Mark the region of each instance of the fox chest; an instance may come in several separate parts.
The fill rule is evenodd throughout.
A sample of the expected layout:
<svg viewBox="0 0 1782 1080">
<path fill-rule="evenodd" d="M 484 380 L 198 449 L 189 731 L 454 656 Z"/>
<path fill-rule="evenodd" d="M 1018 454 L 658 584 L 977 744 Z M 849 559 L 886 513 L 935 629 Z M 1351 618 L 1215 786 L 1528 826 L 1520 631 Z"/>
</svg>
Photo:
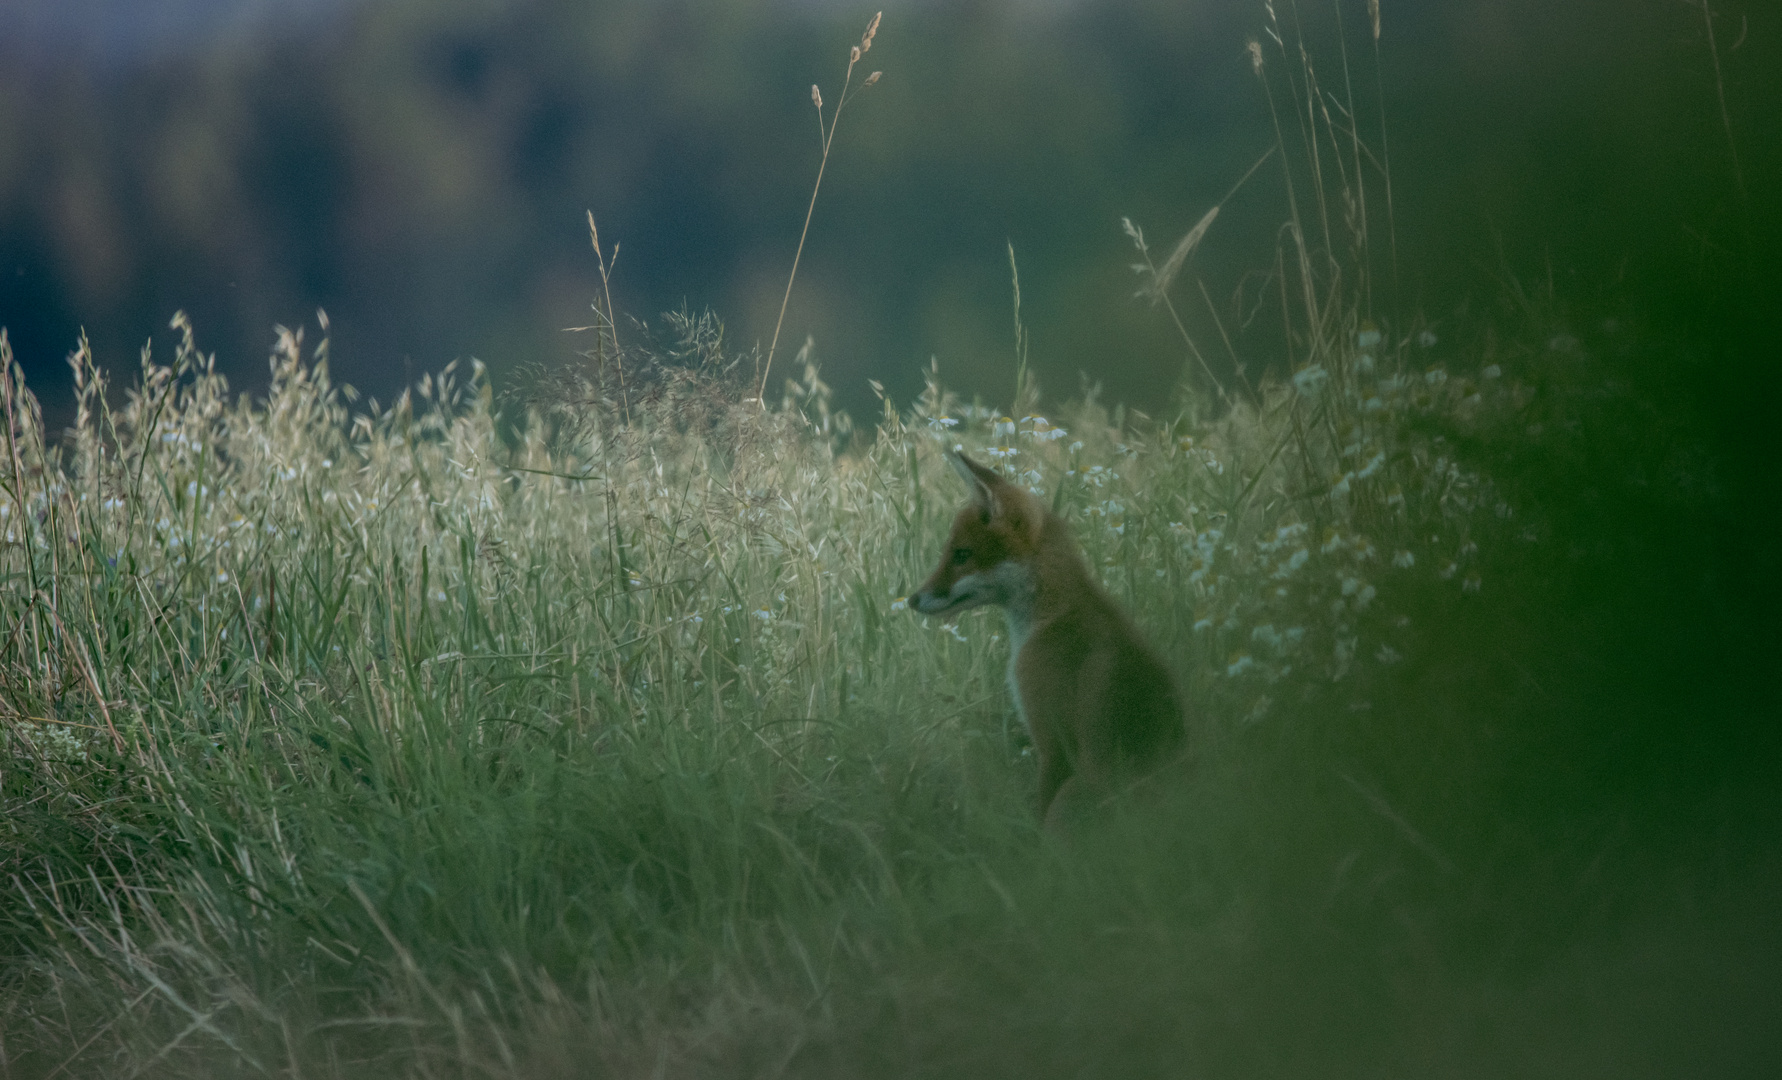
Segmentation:
<svg viewBox="0 0 1782 1080">
<path fill-rule="evenodd" d="M 1011 649 L 1006 671 L 1007 684 L 1030 740 L 1035 738 L 1029 707 L 1019 675 L 1019 667 L 1023 651 L 1032 635 L 1033 623 L 1030 607 L 1011 604 L 1005 608 Z"/>
<path fill-rule="evenodd" d="M 1021 562 L 1008 561 L 997 566 L 990 576 L 995 599 L 1003 608 L 1007 622 L 1010 650 L 1006 677 L 1019 714 L 1030 738 L 1034 737 L 1031 703 L 1024 692 L 1019 675 L 1019 663 L 1034 631 L 1037 584 L 1032 568 Z"/>
</svg>

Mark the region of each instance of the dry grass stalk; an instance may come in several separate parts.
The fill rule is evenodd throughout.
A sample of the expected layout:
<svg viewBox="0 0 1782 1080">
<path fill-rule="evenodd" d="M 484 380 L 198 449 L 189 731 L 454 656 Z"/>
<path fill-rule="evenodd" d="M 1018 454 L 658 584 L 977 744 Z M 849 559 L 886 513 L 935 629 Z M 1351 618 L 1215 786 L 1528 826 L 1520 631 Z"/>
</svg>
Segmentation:
<svg viewBox="0 0 1782 1080">
<path fill-rule="evenodd" d="M 822 153 L 817 175 L 779 313 L 766 360 L 763 365 L 756 400 L 763 410 L 766 406 L 765 391 L 803 249 L 826 167 L 839 117 L 850 97 L 852 73 L 861 58 L 870 48 L 882 16 L 882 10 L 872 18 L 858 46 L 851 46 L 841 98 L 825 127 L 822 115 L 823 104 L 819 86 L 812 84 L 812 102 L 817 109 Z M 876 83 L 883 73 L 874 70 L 857 89 L 863 89 Z"/>
<path fill-rule="evenodd" d="M 602 282 L 605 309 L 602 313 L 596 304 L 596 314 L 602 316 L 607 332 L 610 336 L 612 352 L 621 392 L 627 424 L 630 422 L 628 394 L 625 385 L 625 374 L 618 340 L 615 312 L 610 293 L 610 274 L 615 267 L 619 252 L 619 245 L 615 243 L 614 256 L 610 263 L 605 259 L 594 216 L 590 210 L 587 214 L 593 248 L 596 253 Z M 606 346 L 604 340 L 599 336 L 600 322 L 591 327 L 570 328 L 574 330 L 596 329 L 597 333 L 596 349 L 599 381 L 604 382 L 606 363 Z"/>
<path fill-rule="evenodd" d="M 1173 305 L 1168 294 L 1190 255 L 1199 245 L 1222 208 L 1275 151 L 1272 147 L 1260 157 L 1219 202 L 1214 204 L 1179 241 L 1161 267 L 1153 263 L 1142 230 L 1126 218 L 1122 219 L 1123 230 L 1133 242 L 1143 261 L 1132 265 L 1132 269 L 1147 278 L 1135 295 L 1154 304 L 1161 302 L 1166 308 L 1191 354 L 1211 380 L 1222 400 L 1230 400 L 1222 383 L 1212 371 Z M 1231 351 L 1230 340 L 1226 337 L 1227 350 Z M 1217 312 L 1213 311 L 1214 321 L 1218 322 Z M 1252 55 L 1259 57 L 1259 49 Z M 1220 326 L 1221 337 L 1225 330 Z"/>
<path fill-rule="evenodd" d="M 1163 265 L 1155 270 L 1154 275 L 1144 288 L 1140 289 L 1140 295 L 1148 298 L 1155 304 L 1171 286 L 1189 254 L 1196 248 L 1219 213 L 1220 205 L 1215 205 L 1206 212 L 1195 226 L 1180 240 Z"/>
<path fill-rule="evenodd" d="M 1742 204 L 1748 204 L 1748 196 L 1737 146 L 1731 125 L 1713 22 L 1713 14 L 1709 0 L 1700 0 L 1715 80 L 1719 111 L 1728 145 L 1735 182 Z M 1734 49 L 1739 45 L 1735 42 Z"/>
<path fill-rule="evenodd" d="M 1384 108 L 1383 81 L 1380 68 L 1379 42 L 1381 34 L 1379 0 L 1369 0 L 1369 11 L 1371 20 L 1375 58 L 1374 68 L 1376 79 L 1376 98 L 1380 124 L 1381 150 L 1381 163 L 1384 176 L 1390 254 L 1393 277 L 1395 301 L 1398 290 L 1398 261 L 1389 146 Z"/>
</svg>

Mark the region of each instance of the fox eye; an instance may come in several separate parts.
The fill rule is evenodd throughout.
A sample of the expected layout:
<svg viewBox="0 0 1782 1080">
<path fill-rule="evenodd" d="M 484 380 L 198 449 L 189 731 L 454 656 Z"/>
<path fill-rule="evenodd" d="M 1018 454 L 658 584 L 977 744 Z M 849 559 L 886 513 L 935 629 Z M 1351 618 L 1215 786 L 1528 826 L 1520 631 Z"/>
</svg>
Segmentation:
<svg viewBox="0 0 1782 1080">
<path fill-rule="evenodd" d="M 961 547 L 953 550 L 952 557 L 952 563 L 955 565 L 962 565 L 970 560 L 972 553 L 970 549 Z"/>
</svg>

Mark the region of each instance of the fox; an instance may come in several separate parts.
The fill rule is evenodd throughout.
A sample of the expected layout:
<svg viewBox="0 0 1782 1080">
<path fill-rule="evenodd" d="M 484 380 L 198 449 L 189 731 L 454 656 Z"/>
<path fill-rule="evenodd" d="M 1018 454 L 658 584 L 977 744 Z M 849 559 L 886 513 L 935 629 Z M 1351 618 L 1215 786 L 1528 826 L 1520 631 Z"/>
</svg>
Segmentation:
<svg viewBox="0 0 1782 1080">
<path fill-rule="evenodd" d="M 1091 572 L 1067 523 L 1031 493 L 956 450 L 946 452 L 947 460 L 966 482 L 971 500 L 954 518 L 939 565 L 912 596 L 908 606 L 923 615 L 944 616 L 983 605 L 1000 605 L 1006 613 L 1011 649 L 1007 679 L 1037 758 L 1039 773 L 1038 812 L 1046 828 L 1056 830 L 1067 818 L 1177 755 L 1186 740 L 1187 714 L 1173 673 Z"/>
</svg>

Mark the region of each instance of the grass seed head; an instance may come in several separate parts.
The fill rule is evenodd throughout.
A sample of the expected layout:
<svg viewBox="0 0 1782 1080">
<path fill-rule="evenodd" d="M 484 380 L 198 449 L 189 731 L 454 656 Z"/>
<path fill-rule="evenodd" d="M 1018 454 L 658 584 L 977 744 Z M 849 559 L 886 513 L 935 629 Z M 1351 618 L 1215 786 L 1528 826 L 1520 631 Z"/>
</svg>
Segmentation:
<svg viewBox="0 0 1782 1080">
<path fill-rule="evenodd" d="M 811 98 L 815 106 L 821 110 L 823 103 L 818 85 L 813 83 L 811 89 Z"/>
<path fill-rule="evenodd" d="M 1162 266 L 1157 269 L 1149 282 L 1137 294 L 1155 303 L 1163 299 L 1173 284 L 1187 258 L 1199 244 L 1218 214 L 1219 207 L 1216 203 L 1178 243 Z"/>
<path fill-rule="evenodd" d="M 862 49 L 858 46 L 853 46 L 850 52 L 850 65 L 857 63 L 860 59 L 862 54 Z"/>
<path fill-rule="evenodd" d="M 874 15 L 862 37 L 860 48 L 861 53 L 869 51 L 882 17 L 882 10 Z"/>
<path fill-rule="evenodd" d="M 873 71 L 863 83 L 863 87 L 870 86 L 876 83 L 882 75 L 882 71 Z"/>
</svg>

